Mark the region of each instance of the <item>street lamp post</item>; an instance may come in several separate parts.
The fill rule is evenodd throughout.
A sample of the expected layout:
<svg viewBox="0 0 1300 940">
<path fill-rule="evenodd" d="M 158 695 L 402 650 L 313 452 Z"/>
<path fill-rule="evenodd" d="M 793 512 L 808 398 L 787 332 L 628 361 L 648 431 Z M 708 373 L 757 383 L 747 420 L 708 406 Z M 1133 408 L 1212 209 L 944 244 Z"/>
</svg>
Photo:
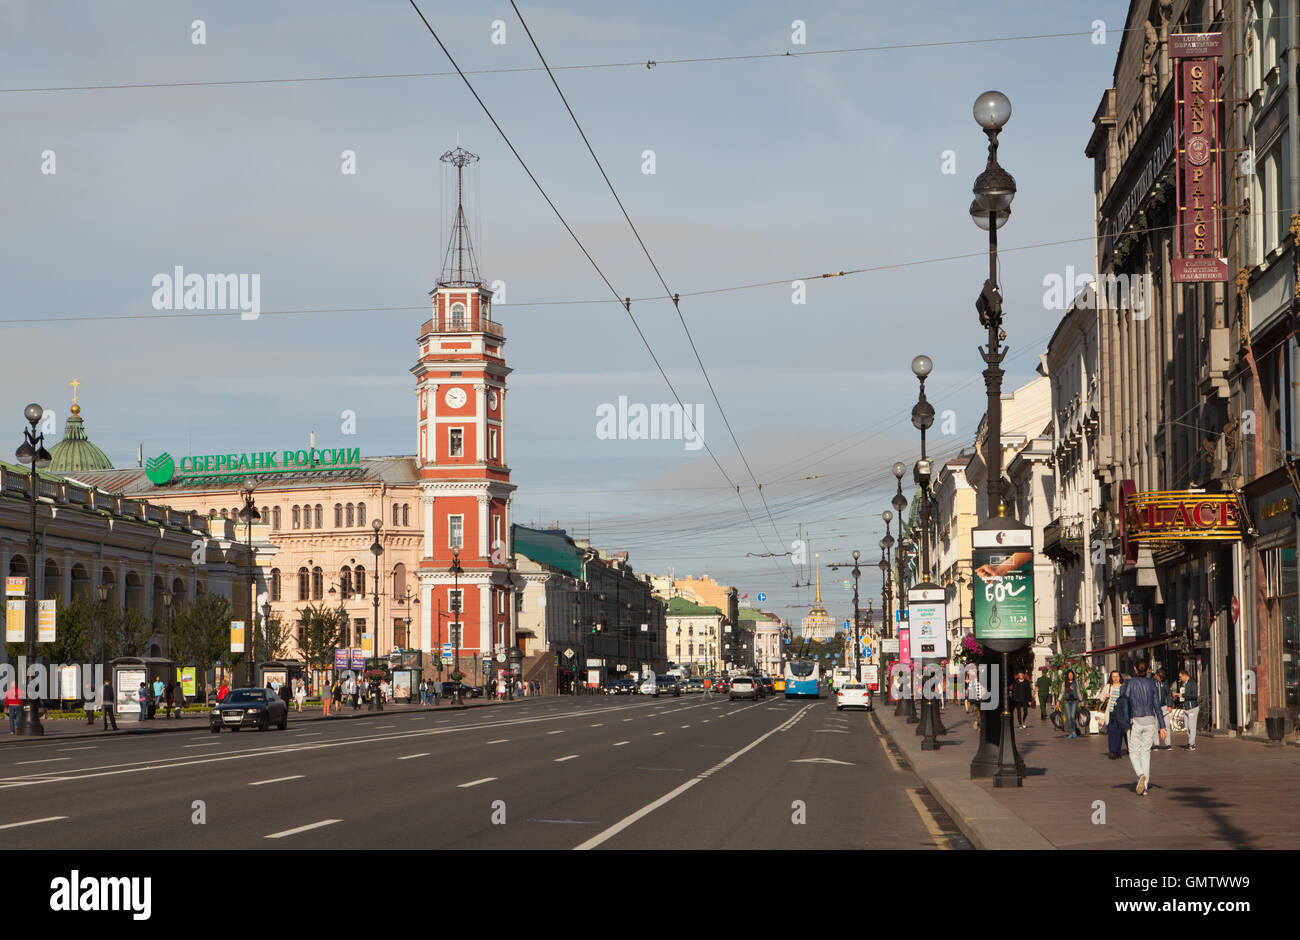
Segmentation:
<svg viewBox="0 0 1300 940">
<path fill-rule="evenodd" d="M 453 552 L 453 562 L 448 572 L 453 574 L 454 583 L 451 601 L 451 611 L 453 620 L 450 626 L 454 647 L 453 676 L 459 674 L 459 653 L 461 634 L 460 614 L 462 605 L 458 584 L 458 579 L 463 570 L 459 560 L 459 553 L 458 549 Z M 455 682 L 456 705 L 463 705 L 461 683 L 458 678 Z"/>
<path fill-rule="evenodd" d="M 101 583 L 96 589 L 98 604 L 96 612 L 98 623 L 98 660 L 101 670 L 106 670 L 104 642 L 106 611 L 106 606 L 110 590 L 109 585 Z M 98 677 L 99 685 L 104 684 L 102 675 Z M 103 707 L 107 708 L 112 707 L 111 703 L 105 702 Z"/>
<path fill-rule="evenodd" d="M 170 661 L 172 654 L 172 650 L 171 646 L 172 638 L 172 608 L 173 596 L 172 592 L 163 590 L 160 597 L 166 611 L 167 621 L 166 648 L 166 656 Z"/>
<path fill-rule="evenodd" d="M 36 595 L 37 573 L 40 569 L 37 558 L 39 547 L 36 524 L 36 508 L 38 496 L 38 469 L 49 465 L 51 457 L 44 447 L 44 434 L 36 432 L 45 412 L 41 405 L 32 402 L 24 410 L 24 415 L 31 428 L 23 428 L 23 442 L 16 451 L 19 462 L 30 464 L 30 519 L 27 587 L 25 635 L 27 663 L 32 664 L 36 659 L 37 621 L 37 608 Z M 29 712 L 23 712 L 17 730 L 17 735 L 44 736 L 44 729 L 40 719 L 40 701 L 28 698 Z M 25 692 L 27 678 L 23 676 L 18 679 Z"/>
<path fill-rule="evenodd" d="M 379 602 L 382 585 L 381 557 L 384 551 L 379 537 L 382 524 L 381 519 L 377 517 L 372 522 L 374 537 L 370 550 L 374 557 L 375 582 L 373 592 L 372 653 L 374 667 L 378 669 L 380 628 L 379 619 Z M 378 681 L 372 680 L 369 711 L 383 711 L 382 693 Z"/>
<path fill-rule="evenodd" d="M 238 515 L 246 524 L 248 575 L 248 646 L 249 672 L 248 687 L 252 688 L 258 685 L 256 674 L 256 645 L 257 633 L 255 599 L 255 561 L 252 540 L 252 523 L 260 519 L 260 514 L 255 504 L 254 486 L 251 480 L 245 480 L 241 493 L 245 504 Z"/>
<path fill-rule="evenodd" d="M 912 424 L 920 431 L 921 455 L 914 468 L 914 479 L 920 490 L 920 517 L 921 533 L 919 558 L 921 579 L 909 593 L 909 601 L 914 594 L 918 602 L 934 603 L 937 594 L 944 596 L 938 586 L 932 582 L 930 564 L 930 517 L 931 509 L 930 486 L 933 476 L 932 464 L 926 452 L 926 432 L 933 422 L 934 409 L 925 396 L 925 382 L 933 367 L 933 361 L 927 355 L 917 355 L 912 362 L 912 370 L 919 380 L 919 396 L 911 416 Z M 938 697 L 923 692 L 921 718 L 916 732 L 923 737 L 922 750 L 933 750 L 938 748 L 937 736 L 940 732 L 939 706 Z M 924 677 L 926 659 L 934 659 L 933 669 L 946 653 L 947 628 L 946 617 L 938 636 L 933 639 L 932 650 L 919 643 L 914 633 L 909 633 L 920 657 Z"/>
<path fill-rule="evenodd" d="M 906 466 L 901 460 L 892 465 L 891 471 L 896 478 L 897 493 L 890 501 L 897 515 L 898 537 L 898 550 L 896 558 L 898 577 L 897 605 L 900 612 L 903 610 L 906 597 L 903 586 L 905 550 L 906 546 L 903 537 L 903 514 L 909 504 L 901 489 L 901 481 L 906 471 Z M 908 668 L 909 672 L 908 681 L 909 687 L 907 696 L 900 694 L 896 707 L 895 716 L 906 717 L 910 724 L 917 721 L 914 697 L 914 682 L 909 661 Z M 900 617 L 894 632 L 897 638 L 902 628 Z M 898 658 L 901 666 L 901 646 Z"/>
</svg>

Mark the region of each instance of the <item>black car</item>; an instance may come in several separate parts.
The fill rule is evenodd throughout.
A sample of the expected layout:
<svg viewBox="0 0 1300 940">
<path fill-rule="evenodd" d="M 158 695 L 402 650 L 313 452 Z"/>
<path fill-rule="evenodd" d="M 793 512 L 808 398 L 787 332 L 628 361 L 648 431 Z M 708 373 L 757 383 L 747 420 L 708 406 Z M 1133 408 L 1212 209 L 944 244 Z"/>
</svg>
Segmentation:
<svg viewBox="0 0 1300 940">
<path fill-rule="evenodd" d="M 210 711 L 210 731 L 217 734 L 224 727 L 237 731 L 244 727 L 251 727 L 264 732 L 272 723 L 280 730 L 286 729 L 288 706 L 273 691 L 263 688 L 234 689 Z"/>
<path fill-rule="evenodd" d="M 678 677 L 664 675 L 666 676 L 657 676 L 654 681 L 654 696 L 656 697 L 661 694 L 677 697 L 681 695 L 683 690 L 680 681 Z"/>
<path fill-rule="evenodd" d="M 775 688 L 773 679 L 769 676 L 760 676 L 757 680 L 762 687 L 765 695 L 770 696 L 775 695 Z"/>
<path fill-rule="evenodd" d="M 627 695 L 636 694 L 638 690 L 638 685 L 636 681 L 632 679 L 618 679 L 609 684 L 607 690 L 608 694 L 619 695 Z"/>
<path fill-rule="evenodd" d="M 462 683 L 461 688 L 462 698 L 477 698 L 483 696 L 483 687 L 467 685 Z M 451 681 L 442 682 L 441 694 L 442 698 L 447 699 L 454 698 L 456 690 L 456 683 Z"/>
</svg>

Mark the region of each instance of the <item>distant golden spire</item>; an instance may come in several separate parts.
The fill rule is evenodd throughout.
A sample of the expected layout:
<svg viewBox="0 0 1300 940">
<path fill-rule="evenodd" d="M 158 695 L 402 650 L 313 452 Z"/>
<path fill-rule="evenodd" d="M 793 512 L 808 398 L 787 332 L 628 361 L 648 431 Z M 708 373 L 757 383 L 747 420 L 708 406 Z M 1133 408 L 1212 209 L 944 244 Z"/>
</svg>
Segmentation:
<svg viewBox="0 0 1300 940">
<path fill-rule="evenodd" d="M 820 593 L 820 568 L 818 564 L 816 574 L 816 592 L 815 607 L 820 608 L 822 603 Z M 819 554 L 815 554 L 815 559 L 819 559 Z"/>
<path fill-rule="evenodd" d="M 79 415 L 80 409 L 78 402 L 78 387 L 81 383 L 75 378 L 70 383 L 74 390 L 73 403 L 70 410 L 73 415 Z"/>
</svg>

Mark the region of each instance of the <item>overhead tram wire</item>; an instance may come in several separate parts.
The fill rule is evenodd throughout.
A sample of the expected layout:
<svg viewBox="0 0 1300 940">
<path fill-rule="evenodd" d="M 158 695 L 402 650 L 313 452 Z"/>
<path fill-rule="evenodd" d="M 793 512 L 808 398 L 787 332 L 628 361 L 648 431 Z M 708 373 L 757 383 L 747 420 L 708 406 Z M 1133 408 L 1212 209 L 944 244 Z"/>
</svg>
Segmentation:
<svg viewBox="0 0 1300 940">
<path fill-rule="evenodd" d="M 1095 35 L 1093 30 L 955 40 L 940 40 L 794 52 L 755 53 L 724 56 L 686 57 L 553 66 L 556 71 L 572 71 L 631 68 L 652 70 L 658 66 L 785 59 L 917 49 L 1070 38 Z M 0 88 L 0 94 L 156 89 L 160 88 L 237 86 L 453 77 L 457 75 L 482 75 L 542 72 L 538 67 L 476 69 L 464 71 L 417 72 L 198 81 L 151 82 Z M 1139 27 L 1120 27 L 1106 32 L 1121 35 Z M 1260 21 L 1290 19 L 1289 13 L 1270 17 L 1258 17 Z"/>
<path fill-rule="evenodd" d="M 621 297 L 580 239 L 560 212 L 470 82 L 414 0 L 408 1 L 435 40 L 463 82 L 546 202 L 610 291 L 616 302 L 623 306 L 643 342 L 678 404 L 685 414 L 686 408 L 632 312 L 630 298 Z M 761 543 L 763 539 L 740 493 L 740 488 L 731 479 L 702 434 L 698 437 L 724 478 L 732 486 Z"/>
<path fill-rule="evenodd" d="M 856 268 L 813 275 L 807 275 L 678 293 L 677 297 L 695 297 L 768 287 L 789 285 L 792 281 L 811 281 L 901 269 L 911 267 L 988 257 L 983 251 Z M 162 319 L 198 319 L 242 316 L 240 310 L 228 311 L 201 311 L 193 313 L 157 312 L 142 314 L 113 314 L 96 316 L 0 318 L 0 324 L 89 322 L 100 321 Z M 261 311 L 259 316 L 278 316 L 343 313 L 426 311 L 428 306 L 389 305 L 385 306 L 313 308 Z M 1015 252 L 1035 250 L 1097 240 L 1096 234 L 998 249 L 1000 255 Z M 527 308 L 545 306 L 571 306 L 607 304 L 607 299 L 566 300 L 499 303 L 496 307 Z M 1126 230 L 1124 234 L 1148 234 L 1176 228 L 1176 224 Z M 621 304 L 625 300 L 635 303 L 663 302 L 665 298 L 659 295 L 619 299 Z M 1238 212 L 1224 212 L 1219 218 L 1220 223 Z M 1293 210 L 1289 207 L 1277 210 L 1287 214 Z"/>
<path fill-rule="evenodd" d="M 672 291 L 625 207 L 566 97 L 529 27 L 519 10 L 515 0 L 509 0 L 532 45 L 594 162 L 647 260 L 664 290 L 666 296 L 672 303 L 699 367 L 735 447 L 759 494 L 770 524 L 779 544 L 784 540 L 777 528 L 765 495 L 741 447 L 718 396 L 707 369 L 704 365 L 693 337 L 681 311 L 679 295 Z"/>
</svg>

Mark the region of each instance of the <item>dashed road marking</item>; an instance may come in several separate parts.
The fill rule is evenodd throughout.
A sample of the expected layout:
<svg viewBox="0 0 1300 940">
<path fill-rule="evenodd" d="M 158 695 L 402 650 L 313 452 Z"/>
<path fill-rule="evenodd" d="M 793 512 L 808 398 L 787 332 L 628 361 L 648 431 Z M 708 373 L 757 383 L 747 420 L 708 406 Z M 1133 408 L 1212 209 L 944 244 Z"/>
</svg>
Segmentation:
<svg viewBox="0 0 1300 940">
<path fill-rule="evenodd" d="M 615 742 L 613 746 L 621 746 L 625 745 L 629 743 L 628 741 L 621 741 L 619 742 Z"/>
<path fill-rule="evenodd" d="M 278 839 L 341 822 L 343 820 L 337 819 L 327 819 L 318 822 L 268 835 L 264 838 L 273 839 Z"/>
<path fill-rule="evenodd" d="M 52 816 L 8 824 L 0 825 L 0 830 L 14 828 L 69 818 L 65 816 Z"/>
<path fill-rule="evenodd" d="M 458 788 L 470 788 L 485 783 L 497 780 L 499 778 L 493 777 L 489 777 L 487 778 L 483 778 L 458 785 Z"/>
<path fill-rule="evenodd" d="M 580 755 L 574 754 L 570 755 L 554 759 L 554 762 L 564 762 L 578 757 Z"/>
<path fill-rule="evenodd" d="M 252 782 L 250 782 L 249 786 L 258 786 L 275 783 L 298 779 L 304 779 L 304 775 L 293 775 Z"/>
<path fill-rule="evenodd" d="M 430 756 L 430 752 L 422 752 L 418 753 L 409 755 L 405 755 L 397 758 L 399 760 L 405 760 L 428 756 Z"/>
</svg>

